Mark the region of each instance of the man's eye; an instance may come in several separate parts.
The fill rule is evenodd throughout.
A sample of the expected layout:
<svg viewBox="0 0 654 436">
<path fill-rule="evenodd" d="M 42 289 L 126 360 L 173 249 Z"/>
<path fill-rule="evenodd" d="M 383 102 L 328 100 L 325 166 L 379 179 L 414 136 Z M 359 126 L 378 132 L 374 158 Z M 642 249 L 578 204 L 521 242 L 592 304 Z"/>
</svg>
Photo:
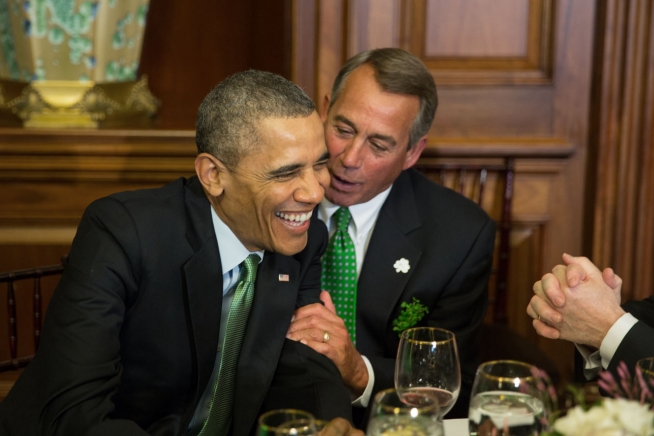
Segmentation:
<svg viewBox="0 0 654 436">
<path fill-rule="evenodd" d="M 335 127 L 335 131 L 336 130 L 338 134 L 343 135 L 350 135 L 351 133 L 352 132 L 348 129 L 343 128 L 339 127 Z"/>
<path fill-rule="evenodd" d="M 275 175 L 274 178 L 278 180 L 282 180 L 289 179 L 295 176 L 296 173 L 292 172 L 290 173 L 284 173 Z"/>
</svg>

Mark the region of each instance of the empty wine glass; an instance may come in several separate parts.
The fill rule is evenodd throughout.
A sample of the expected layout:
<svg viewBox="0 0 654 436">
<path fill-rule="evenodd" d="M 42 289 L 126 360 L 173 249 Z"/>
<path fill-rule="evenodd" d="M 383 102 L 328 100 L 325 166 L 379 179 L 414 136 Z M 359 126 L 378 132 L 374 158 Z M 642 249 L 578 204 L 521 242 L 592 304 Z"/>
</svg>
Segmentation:
<svg viewBox="0 0 654 436">
<path fill-rule="evenodd" d="M 537 370 L 534 366 L 521 362 L 506 360 L 485 362 L 478 367 L 473 385 L 469 410 L 469 430 L 471 436 L 504 436 L 537 435 L 547 429 L 546 421 L 547 413 L 542 397 L 543 393 L 538 389 Z"/>
<path fill-rule="evenodd" d="M 280 409 L 267 412 L 261 415 L 259 422 L 257 436 L 289 436 L 293 435 L 302 436 L 311 436 L 316 434 L 315 419 L 313 415 L 308 412 L 295 409 Z"/>
<path fill-rule="evenodd" d="M 395 386 L 398 391 L 409 389 L 416 389 L 422 391 L 430 391 L 439 399 L 440 413 L 444 416 L 452 408 L 458 397 L 461 384 L 461 376 L 457 344 L 454 334 L 448 330 L 431 327 L 420 327 L 405 330 L 401 336 L 397 357 L 395 371 Z"/>
<path fill-rule="evenodd" d="M 439 403 L 438 398 L 428 391 L 417 391 L 411 390 L 401 391 L 391 388 L 379 392 L 375 397 L 371 407 L 371 413 L 366 435 L 373 436 L 409 435 L 414 436 L 443 436 L 443 426 L 442 419 L 439 409 Z"/>
</svg>

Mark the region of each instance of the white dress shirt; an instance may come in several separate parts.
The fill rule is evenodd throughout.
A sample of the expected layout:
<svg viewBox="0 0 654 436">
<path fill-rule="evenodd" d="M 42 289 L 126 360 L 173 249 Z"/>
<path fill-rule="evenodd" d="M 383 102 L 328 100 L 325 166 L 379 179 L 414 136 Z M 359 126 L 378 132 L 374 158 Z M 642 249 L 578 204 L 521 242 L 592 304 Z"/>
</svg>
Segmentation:
<svg viewBox="0 0 654 436">
<path fill-rule="evenodd" d="M 626 313 L 618 319 L 608 331 L 598 350 L 588 346 L 579 344 L 575 344 L 580 353 L 585 360 L 584 375 L 589 380 L 595 377 L 601 369 L 606 369 L 613 357 L 618 347 L 629 331 L 638 321 L 631 313 Z"/>
<path fill-rule="evenodd" d="M 240 264 L 251 254 L 256 254 L 260 257 L 259 264 L 265 255 L 263 251 L 251 253 L 238 239 L 231 230 L 219 217 L 211 207 L 212 219 L 220 255 L 223 277 L 223 286 L 222 290 L 223 296 L 218 345 L 213 371 L 191 421 L 187 435 L 198 435 L 208 417 L 214 390 L 214 386 L 217 379 L 222 353 L 222 348 L 229 311 L 235 288 L 239 280 Z M 208 288 L 206 292 L 212 292 Z"/>
<path fill-rule="evenodd" d="M 357 204 L 349 207 L 352 218 L 348 227 L 348 232 L 354 244 L 356 255 L 357 279 L 359 277 L 365 257 L 366 252 L 380 211 L 391 190 L 392 186 L 365 203 Z M 332 218 L 333 214 L 341 207 L 324 198 L 318 209 L 318 217 L 326 224 L 330 238 L 336 230 L 336 224 Z M 364 356 L 362 356 L 368 371 L 369 381 L 362 395 L 354 400 L 352 405 L 364 407 L 368 405 L 374 384 L 374 372 L 369 360 Z"/>
</svg>

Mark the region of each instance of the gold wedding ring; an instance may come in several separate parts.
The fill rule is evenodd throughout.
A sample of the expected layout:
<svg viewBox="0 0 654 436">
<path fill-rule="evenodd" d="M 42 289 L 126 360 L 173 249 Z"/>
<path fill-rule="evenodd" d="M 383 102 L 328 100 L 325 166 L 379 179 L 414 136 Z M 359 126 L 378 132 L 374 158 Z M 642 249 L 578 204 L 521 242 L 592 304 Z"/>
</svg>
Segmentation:
<svg viewBox="0 0 654 436">
<path fill-rule="evenodd" d="M 541 317 L 542 316 L 538 315 L 538 320 L 541 321 Z"/>
<path fill-rule="evenodd" d="M 328 332 L 326 330 L 323 335 L 323 342 L 327 342 L 330 338 L 330 336 Z"/>
</svg>

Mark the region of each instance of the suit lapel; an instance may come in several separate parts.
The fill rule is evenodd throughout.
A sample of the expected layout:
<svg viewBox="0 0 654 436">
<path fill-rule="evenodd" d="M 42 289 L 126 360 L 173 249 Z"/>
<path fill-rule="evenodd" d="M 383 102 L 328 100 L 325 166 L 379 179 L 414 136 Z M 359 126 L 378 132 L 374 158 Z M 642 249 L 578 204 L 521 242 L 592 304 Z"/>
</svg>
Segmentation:
<svg viewBox="0 0 654 436">
<path fill-rule="evenodd" d="M 358 283 L 357 298 L 357 306 L 377 309 L 367 311 L 364 319 L 360 314 L 357 319 L 357 347 L 363 354 L 384 351 L 372 349 L 376 343 L 375 337 L 385 337 L 385 332 L 378 332 L 379 328 L 386 328 L 393 309 L 396 305 L 420 258 L 422 251 L 411 242 L 407 235 L 422 225 L 415 204 L 415 198 L 408 175 L 404 171 L 396 181 L 378 216 L 364 261 Z M 394 265 L 399 259 L 406 259 L 410 267 L 407 272 L 397 271 Z"/>
<path fill-rule="evenodd" d="M 298 297 L 300 265 L 295 259 L 266 251 L 264 258 L 258 269 L 253 305 L 250 314 L 238 365 L 234 409 L 234 434 L 248 434 L 255 422 L 259 411 L 272 380 L 296 303 Z M 279 274 L 288 274 L 289 281 L 279 281 Z"/>
<path fill-rule="evenodd" d="M 194 405 L 203 393 L 212 373 L 217 351 L 222 303 L 222 267 L 211 216 L 211 207 L 200 184 L 195 177 L 188 182 L 186 193 L 187 221 L 187 238 L 195 253 L 183 267 L 186 287 L 187 309 L 190 315 L 190 325 L 193 335 L 195 353 L 197 357 L 197 383 L 194 395 Z"/>
</svg>

